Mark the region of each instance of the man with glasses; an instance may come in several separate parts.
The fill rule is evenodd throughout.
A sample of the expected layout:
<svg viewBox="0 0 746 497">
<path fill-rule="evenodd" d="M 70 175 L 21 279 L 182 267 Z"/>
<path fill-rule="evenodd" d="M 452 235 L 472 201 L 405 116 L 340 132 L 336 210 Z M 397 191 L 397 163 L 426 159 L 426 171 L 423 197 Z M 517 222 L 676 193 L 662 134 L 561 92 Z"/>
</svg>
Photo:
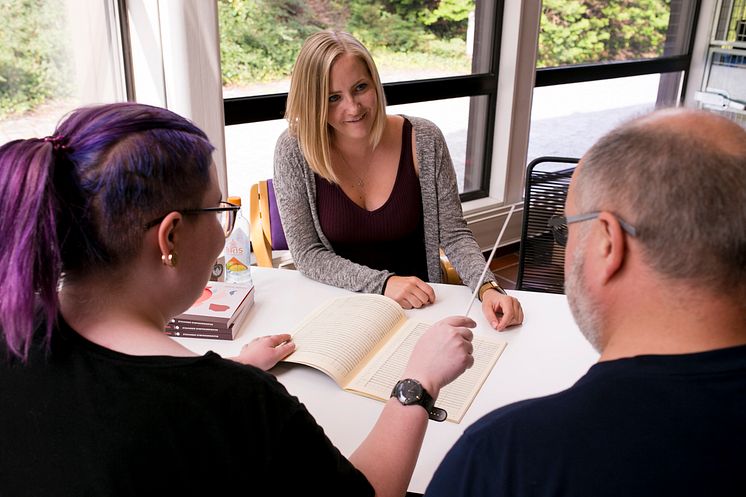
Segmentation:
<svg viewBox="0 0 746 497">
<path fill-rule="evenodd" d="M 746 271 L 746 131 L 733 122 L 706 112 L 679 109 L 656 112 L 625 124 L 602 138 L 582 159 L 572 178 L 564 215 L 548 222 L 557 243 L 567 246 L 565 266 L 567 299 L 580 330 L 600 354 L 600 359 L 573 387 L 554 395 L 520 402 L 494 411 L 469 427 L 442 463 L 428 489 L 427 496 L 601 495 L 605 496 L 720 495 L 746 495 Z"/>
</svg>

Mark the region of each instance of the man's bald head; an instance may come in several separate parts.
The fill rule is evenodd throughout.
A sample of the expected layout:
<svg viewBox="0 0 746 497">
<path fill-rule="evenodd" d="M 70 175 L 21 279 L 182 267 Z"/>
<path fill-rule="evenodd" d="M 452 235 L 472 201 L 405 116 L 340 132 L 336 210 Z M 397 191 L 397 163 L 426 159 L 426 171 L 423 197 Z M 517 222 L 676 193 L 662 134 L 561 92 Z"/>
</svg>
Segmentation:
<svg viewBox="0 0 746 497">
<path fill-rule="evenodd" d="M 654 112 L 629 123 L 629 127 L 636 127 L 669 134 L 675 139 L 697 142 L 704 146 L 709 146 L 724 153 L 742 157 L 746 156 L 746 130 L 734 122 L 712 113 L 688 109 L 676 108 Z"/>
<path fill-rule="evenodd" d="M 746 301 L 746 130 L 731 121 L 708 112 L 680 109 L 671 109 L 656 112 L 631 121 L 612 131 L 596 143 L 583 158 L 576 174 L 574 188 L 574 201 L 577 212 L 608 210 L 616 213 L 636 227 L 646 262 L 664 277 L 689 280 L 725 292 L 734 292 Z"/>
</svg>

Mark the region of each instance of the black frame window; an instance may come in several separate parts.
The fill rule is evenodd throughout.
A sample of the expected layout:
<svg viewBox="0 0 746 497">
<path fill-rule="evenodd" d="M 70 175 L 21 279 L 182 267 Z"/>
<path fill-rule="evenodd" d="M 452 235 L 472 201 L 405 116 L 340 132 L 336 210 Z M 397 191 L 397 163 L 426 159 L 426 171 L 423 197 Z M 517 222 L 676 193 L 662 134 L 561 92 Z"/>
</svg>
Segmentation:
<svg viewBox="0 0 746 497">
<path fill-rule="evenodd" d="M 658 97 L 658 105 L 674 105 L 684 95 L 687 83 L 687 76 L 691 61 L 694 43 L 694 33 L 700 10 L 700 0 L 671 0 L 669 26 L 662 56 L 648 59 L 605 62 L 542 68 L 536 70 L 535 87 L 539 87 L 652 74 L 664 74 Z M 683 74 L 683 80 L 679 82 L 679 73 Z M 672 76 L 666 79 L 666 75 Z"/>
<path fill-rule="evenodd" d="M 490 174 L 497 94 L 497 83 L 500 48 L 500 28 L 502 24 L 503 0 L 477 1 L 475 16 L 475 48 L 472 57 L 472 74 L 440 78 L 384 83 L 384 89 L 388 105 L 408 104 L 463 97 L 486 96 L 487 104 L 483 105 L 484 99 L 472 99 L 469 108 L 469 124 L 466 153 L 464 191 L 461 195 L 462 201 L 486 197 L 489 190 Z M 282 119 L 287 98 L 287 92 L 263 95 L 229 98 L 224 99 L 224 113 L 226 126 Z"/>
</svg>

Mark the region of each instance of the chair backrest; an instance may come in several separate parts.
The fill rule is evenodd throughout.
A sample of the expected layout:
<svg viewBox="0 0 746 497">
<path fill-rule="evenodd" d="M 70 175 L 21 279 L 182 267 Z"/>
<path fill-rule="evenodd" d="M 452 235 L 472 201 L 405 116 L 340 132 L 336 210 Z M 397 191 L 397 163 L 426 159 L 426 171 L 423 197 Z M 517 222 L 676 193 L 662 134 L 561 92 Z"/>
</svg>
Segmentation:
<svg viewBox="0 0 746 497">
<path fill-rule="evenodd" d="M 288 250 L 288 246 L 280 218 L 272 179 L 268 179 L 266 182 L 267 186 L 268 210 L 270 218 L 270 232 L 271 234 L 270 241 L 274 250 Z"/>
<path fill-rule="evenodd" d="M 288 250 L 287 244 L 278 211 L 272 180 L 260 180 L 250 188 L 250 205 L 251 240 L 257 264 L 264 267 L 272 267 L 272 250 Z"/>
<path fill-rule="evenodd" d="M 539 157 L 530 163 L 527 168 L 523 215 L 523 221 L 519 257 L 519 265 L 516 286 L 518 290 L 537 291 L 551 293 L 564 293 L 564 266 L 565 248 L 556 244 L 548 223 L 549 219 L 555 215 L 563 215 L 565 202 L 572 174 L 579 160 L 575 158 L 561 157 Z"/>
<path fill-rule="evenodd" d="M 462 285 L 463 283 L 459 274 L 455 268 L 445 254 L 444 250 L 441 248 L 439 251 L 440 258 L 441 278 L 441 283 L 458 285 Z"/>
</svg>

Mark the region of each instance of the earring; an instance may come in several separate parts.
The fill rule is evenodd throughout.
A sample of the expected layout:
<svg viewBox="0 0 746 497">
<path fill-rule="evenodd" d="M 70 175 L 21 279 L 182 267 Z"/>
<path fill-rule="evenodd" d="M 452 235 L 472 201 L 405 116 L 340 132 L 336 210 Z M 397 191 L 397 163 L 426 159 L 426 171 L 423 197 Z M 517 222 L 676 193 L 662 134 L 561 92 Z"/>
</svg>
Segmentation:
<svg viewBox="0 0 746 497">
<path fill-rule="evenodd" d="M 164 253 L 161 257 L 163 264 L 170 267 L 175 267 L 177 264 L 177 256 L 175 252 L 173 252 L 167 255 L 165 254 Z"/>
</svg>

